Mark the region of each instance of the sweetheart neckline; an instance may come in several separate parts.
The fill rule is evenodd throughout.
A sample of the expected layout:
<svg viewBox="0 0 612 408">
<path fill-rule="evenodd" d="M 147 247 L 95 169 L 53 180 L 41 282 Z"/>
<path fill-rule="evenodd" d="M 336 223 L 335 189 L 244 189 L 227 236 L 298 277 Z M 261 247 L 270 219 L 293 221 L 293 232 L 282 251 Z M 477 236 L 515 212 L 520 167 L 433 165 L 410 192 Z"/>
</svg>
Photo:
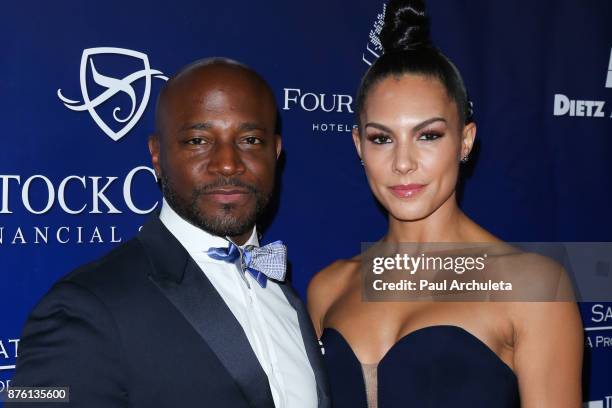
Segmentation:
<svg viewBox="0 0 612 408">
<path fill-rule="evenodd" d="M 429 326 L 425 326 L 412 331 L 404 335 L 400 338 L 388 349 L 377 363 L 371 363 L 377 366 L 381 364 L 392 350 L 393 349 L 408 338 L 414 335 L 418 336 L 424 332 L 435 329 L 444 328 L 448 329 L 451 328 L 456 329 L 461 333 L 468 336 L 479 344 L 490 354 L 495 357 L 495 360 L 508 370 L 514 378 L 518 381 L 518 377 L 512 368 L 505 362 L 485 343 L 479 338 L 462 327 L 455 325 L 431 325 Z M 318 341 L 322 341 L 322 340 L 326 330 L 336 332 L 342 340 L 348 347 L 355 359 L 360 365 L 365 365 L 358 358 L 350 344 L 339 330 L 332 327 L 324 327 L 321 335 Z M 324 348 L 325 343 L 322 342 Z"/>
</svg>

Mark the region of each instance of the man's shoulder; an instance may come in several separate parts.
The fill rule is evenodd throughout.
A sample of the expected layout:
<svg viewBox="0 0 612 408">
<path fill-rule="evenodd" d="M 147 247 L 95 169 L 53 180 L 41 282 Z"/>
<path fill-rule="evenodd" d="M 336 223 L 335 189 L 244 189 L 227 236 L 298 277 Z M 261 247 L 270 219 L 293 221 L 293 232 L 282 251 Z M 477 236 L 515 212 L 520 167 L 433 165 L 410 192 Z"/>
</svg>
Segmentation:
<svg viewBox="0 0 612 408">
<path fill-rule="evenodd" d="M 150 263 L 145 250 L 142 244 L 137 238 L 133 238 L 99 258 L 93 261 L 78 267 L 68 273 L 59 280 L 59 282 L 69 282 L 91 290 L 103 286 L 107 286 L 115 282 L 119 283 L 138 279 L 140 275 L 145 275 L 150 268 Z"/>
</svg>

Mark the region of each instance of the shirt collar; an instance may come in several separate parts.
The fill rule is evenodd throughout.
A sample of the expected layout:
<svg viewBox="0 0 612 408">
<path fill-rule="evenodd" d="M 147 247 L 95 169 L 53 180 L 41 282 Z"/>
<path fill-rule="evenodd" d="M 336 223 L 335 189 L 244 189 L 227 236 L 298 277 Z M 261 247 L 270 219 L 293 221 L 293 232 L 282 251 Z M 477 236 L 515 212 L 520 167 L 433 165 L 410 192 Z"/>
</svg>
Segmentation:
<svg viewBox="0 0 612 408">
<path fill-rule="evenodd" d="M 230 242 L 224 237 L 214 235 L 194 225 L 177 214 L 164 198 L 159 218 L 166 227 L 191 255 L 196 254 L 200 254 L 213 247 L 227 248 Z M 254 227 L 250 238 L 240 247 L 244 247 L 248 245 L 259 246 L 259 244 L 256 227 Z"/>
</svg>

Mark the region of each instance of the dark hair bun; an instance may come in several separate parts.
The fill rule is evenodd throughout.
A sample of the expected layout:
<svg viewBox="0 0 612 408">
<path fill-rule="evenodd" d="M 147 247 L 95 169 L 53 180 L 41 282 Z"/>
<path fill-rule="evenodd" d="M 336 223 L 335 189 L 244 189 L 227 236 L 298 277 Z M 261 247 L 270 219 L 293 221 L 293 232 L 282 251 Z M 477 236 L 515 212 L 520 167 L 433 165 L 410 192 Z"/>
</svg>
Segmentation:
<svg viewBox="0 0 612 408">
<path fill-rule="evenodd" d="M 412 50 L 432 47 L 430 36 L 430 23 L 425 11 L 425 4 L 423 0 L 390 0 L 386 7 L 383 30 L 380 35 L 380 39 L 385 52 Z"/>
</svg>

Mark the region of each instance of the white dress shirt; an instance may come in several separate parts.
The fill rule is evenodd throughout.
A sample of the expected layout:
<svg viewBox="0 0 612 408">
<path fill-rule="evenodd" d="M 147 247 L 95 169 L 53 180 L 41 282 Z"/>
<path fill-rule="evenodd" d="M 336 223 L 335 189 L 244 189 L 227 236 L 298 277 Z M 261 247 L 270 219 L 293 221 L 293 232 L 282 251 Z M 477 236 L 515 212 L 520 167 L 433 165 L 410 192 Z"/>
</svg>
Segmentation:
<svg viewBox="0 0 612 408">
<path fill-rule="evenodd" d="M 164 199 L 159 219 L 189 253 L 223 299 L 243 329 L 259 362 L 268 378 L 276 408 L 310 408 L 317 407 L 318 403 L 315 377 L 306 354 L 296 311 L 289 303 L 278 284 L 270 279 L 263 289 L 249 273 L 242 273 L 235 264 L 210 258 L 207 254 L 208 249 L 214 247 L 228 248 L 230 242 L 224 238 L 213 235 L 197 227 L 180 217 Z M 260 246 L 255 228 L 245 245 Z"/>
</svg>

